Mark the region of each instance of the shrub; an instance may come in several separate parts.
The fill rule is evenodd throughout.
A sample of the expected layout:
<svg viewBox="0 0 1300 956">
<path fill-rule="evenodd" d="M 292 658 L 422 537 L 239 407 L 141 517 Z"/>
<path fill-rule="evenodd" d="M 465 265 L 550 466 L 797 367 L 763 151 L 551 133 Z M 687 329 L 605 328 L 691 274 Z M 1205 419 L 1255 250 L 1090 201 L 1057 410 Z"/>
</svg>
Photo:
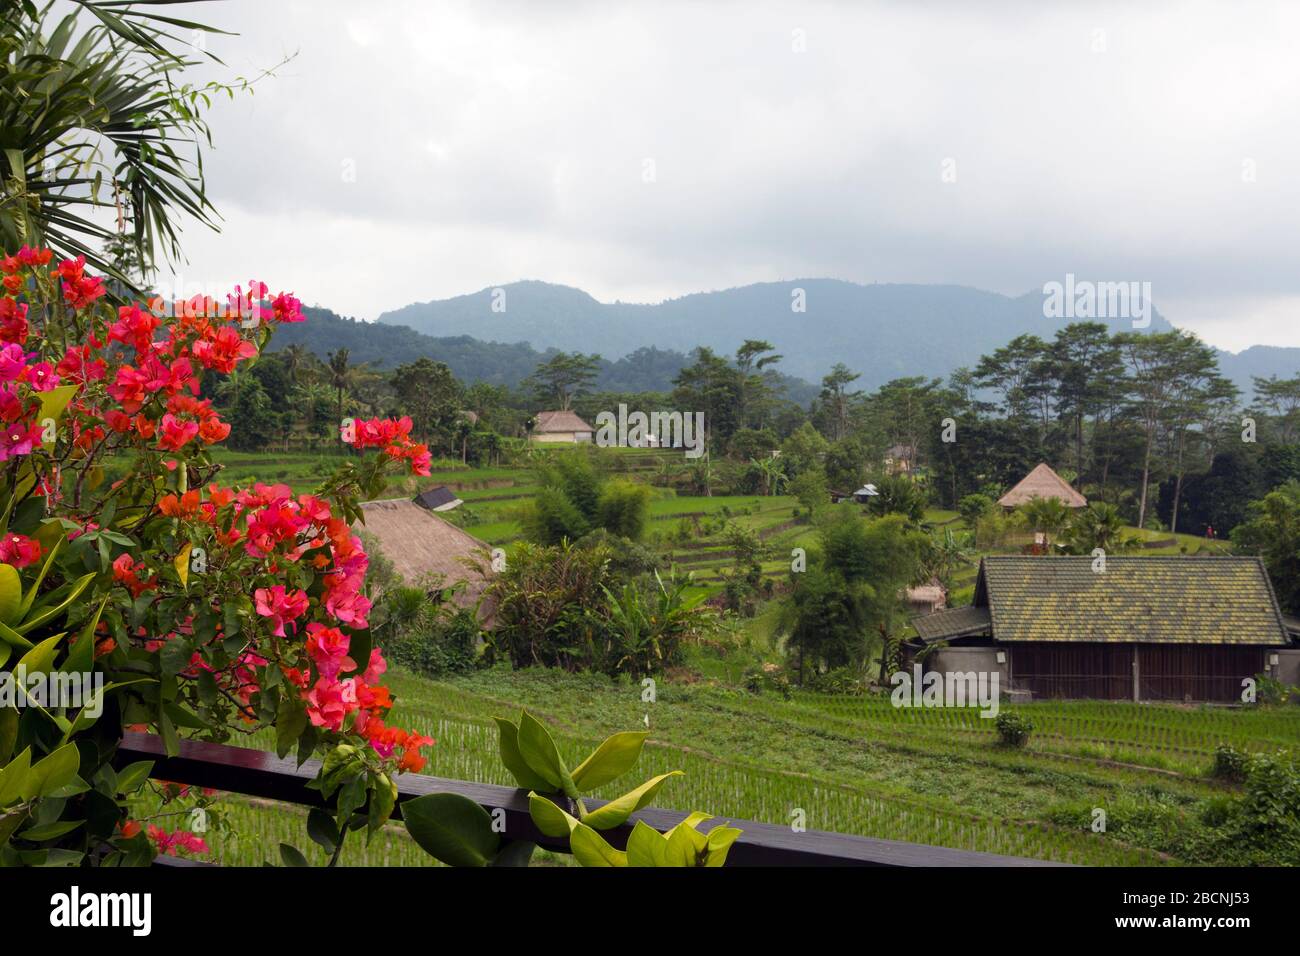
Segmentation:
<svg viewBox="0 0 1300 956">
<path fill-rule="evenodd" d="M 1003 711 L 996 717 L 996 728 L 1000 742 L 1007 746 L 1020 748 L 1026 745 L 1034 728 L 1030 720 L 1018 714 L 1008 711 Z"/>
<path fill-rule="evenodd" d="M 406 634 L 386 644 L 390 659 L 428 676 L 438 676 L 454 673 L 464 673 L 475 669 L 479 661 L 478 645 L 482 633 L 474 611 L 461 607 L 450 614 L 440 616 L 420 631 Z"/>
<path fill-rule="evenodd" d="M 974 529 L 980 518 L 996 512 L 997 506 L 994 500 L 983 494 L 976 493 L 964 496 L 958 503 L 957 510 L 961 518 L 968 528 Z"/>
<path fill-rule="evenodd" d="M 1245 781 L 1250 754 L 1239 750 L 1227 744 L 1221 744 L 1216 747 L 1214 761 L 1211 770 L 1211 776 L 1220 779 L 1236 782 Z"/>
</svg>

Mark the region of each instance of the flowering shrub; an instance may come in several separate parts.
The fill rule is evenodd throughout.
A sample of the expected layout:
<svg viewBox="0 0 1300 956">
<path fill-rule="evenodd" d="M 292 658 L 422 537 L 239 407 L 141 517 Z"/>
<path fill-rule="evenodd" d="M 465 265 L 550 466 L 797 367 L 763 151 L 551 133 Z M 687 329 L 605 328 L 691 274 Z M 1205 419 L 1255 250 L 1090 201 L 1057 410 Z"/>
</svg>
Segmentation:
<svg viewBox="0 0 1300 956">
<path fill-rule="evenodd" d="M 52 263 L 50 251 L 24 248 L 0 263 L 0 677 L 82 678 L 93 693 L 76 701 L 19 691 L 19 700 L 0 706 L 0 863 L 147 862 L 154 853 L 204 852 L 201 838 L 127 818 L 126 799 L 149 780 L 148 765 L 114 770 L 110 763 L 125 728 L 149 728 L 175 753 L 181 736 L 220 741 L 274 727 L 278 753 L 325 757 L 319 787 L 332 802 L 338 831 L 383 825 L 395 804 L 394 774 L 421 769 L 429 739 L 386 724 L 393 701 L 381 681 L 386 665 L 368 632 L 369 603 L 362 590 L 368 557 L 349 525 L 360 517 L 358 502 L 382 492 L 385 471 L 397 467 L 428 475 L 430 453 L 410 438 L 410 420 L 349 423 L 353 446 L 379 453 L 350 459 L 314 494 L 294 495 L 286 485 L 222 486 L 209 450 L 231 432 L 199 388 L 205 370 L 222 377 L 257 359 L 277 324 L 303 320 L 298 299 L 254 281 L 220 304 L 208 298 L 111 308 L 102 279 L 87 274 L 83 259 Z M 103 466 L 111 460 L 125 475 L 109 482 Z"/>
</svg>

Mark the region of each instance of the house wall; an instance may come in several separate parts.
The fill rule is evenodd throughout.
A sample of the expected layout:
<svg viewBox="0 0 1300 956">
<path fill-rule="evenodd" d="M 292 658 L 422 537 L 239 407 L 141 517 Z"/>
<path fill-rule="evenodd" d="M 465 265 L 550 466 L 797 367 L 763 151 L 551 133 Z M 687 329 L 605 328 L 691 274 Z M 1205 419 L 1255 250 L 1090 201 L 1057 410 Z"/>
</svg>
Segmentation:
<svg viewBox="0 0 1300 956">
<path fill-rule="evenodd" d="M 1294 686 L 1300 686 L 1300 649 L 1285 649 L 1276 652 L 1280 660 L 1274 671 L 1274 676 L 1283 683 Z"/>
<path fill-rule="evenodd" d="M 1147 701 L 1214 701 L 1227 703 L 1240 701 L 1244 680 L 1265 671 L 1267 655 L 1276 651 L 1256 646 L 1226 645 L 1081 642 L 1037 642 L 1009 645 L 1012 686 L 1040 698 L 1133 700 L 1135 657 L 1139 699 Z"/>
<path fill-rule="evenodd" d="M 949 646 L 934 652 L 926 660 L 924 666 L 926 672 L 934 671 L 951 673 L 960 672 L 973 672 L 998 673 L 999 689 L 1004 692 L 1008 690 L 1008 663 L 998 664 L 997 657 L 1002 648 L 987 646 Z M 1004 654 L 1008 662 L 1010 657 Z"/>
<path fill-rule="evenodd" d="M 545 433 L 534 433 L 530 436 L 532 441 L 543 443 L 576 443 L 576 438 L 574 433 L 570 432 L 547 432 Z"/>
</svg>

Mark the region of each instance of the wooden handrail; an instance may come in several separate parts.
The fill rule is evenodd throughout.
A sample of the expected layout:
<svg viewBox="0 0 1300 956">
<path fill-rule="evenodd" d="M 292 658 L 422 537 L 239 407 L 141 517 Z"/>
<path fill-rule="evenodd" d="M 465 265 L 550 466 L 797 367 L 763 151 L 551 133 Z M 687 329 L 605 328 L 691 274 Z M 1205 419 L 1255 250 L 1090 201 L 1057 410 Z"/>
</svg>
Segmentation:
<svg viewBox="0 0 1300 956">
<path fill-rule="evenodd" d="M 786 826 L 743 820 L 728 820 L 744 832 L 730 850 L 727 864 L 742 866 L 1064 866 L 1050 861 L 975 852 L 816 830 L 797 832 Z M 257 750 L 204 742 L 182 741 L 178 756 L 168 757 L 159 736 L 127 732 L 114 760 L 118 767 L 140 760 L 154 760 L 153 776 L 157 779 L 307 806 L 321 806 L 324 802 L 319 791 L 304 786 L 316 777 L 321 764 L 313 759 L 298 767 L 296 760 Z M 415 774 L 404 774 L 397 777 L 398 799 L 393 818 L 400 818 L 402 802 L 431 793 L 452 792 L 466 796 L 490 812 L 499 809 L 504 813 L 504 836 L 512 840 L 527 840 L 557 852 L 567 852 L 567 840 L 548 837 L 537 830 L 529 814 L 527 792 L 516 788 Z M 687 816 L 680 811 L 646 808 L 621 827 L 601 832 L 614 847 L 623 848 L 636 818 L 663 832 Z M 593 810 L 605 801 L 588 800 Z"/>
</svg>

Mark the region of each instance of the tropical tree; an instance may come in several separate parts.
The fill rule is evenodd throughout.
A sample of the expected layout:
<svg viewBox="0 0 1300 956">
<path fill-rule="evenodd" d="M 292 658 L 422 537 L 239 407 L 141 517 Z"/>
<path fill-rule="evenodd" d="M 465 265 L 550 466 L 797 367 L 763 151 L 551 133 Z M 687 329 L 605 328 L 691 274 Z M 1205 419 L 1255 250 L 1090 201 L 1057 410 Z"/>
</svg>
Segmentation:
<svg viewBox="0 0 1300 956">
<path fill-rule="evenodd" d="M 1070 522 L 1070 508 L 1059 499 L 1052 497 L 1035 497 L 1020 507 L 1029 528 L 1044 535 L 1044 544 L 1050 548 L 1052 539 L 1065 529 Z"/>
<path fill-rule="evenodd" d="M 0 128 L 10 131 L 0 155 L 0 248 L 15 249 L 24 244 L 47 246 L 63 257 L 86 256 L 85 261 L 121 285 L 139 292 L 136 279 L 125 274 L 102 249 L 116 239 L 127 236 L 137 262 L 148 268 L 159 250 L 174 262 L 180 259 L 179 226 L 187 218 L 216 229 L 217 215 L 206 195 L 199 148 L 211 140 L 204 114 L 214 97 L 250 88 L 250 81 L 190 83 L 184 77 L 195 65 L 221 63 L 168 31 L 220 33 L 224 31 L 148 9 L 171 4 L 169 0 L 140 0 L 131 4 L 74 0 L 64 16 L 54 5 L 26 1 L 3 3 L 0 20 Z"/>
<path fill-rule="evenodd" d="M 1140 541 L 1134 536 L 1126 535 L 1124 522 L 1117 507 L 1107 502 L 1093 502 L 1084 508 L 1076 509 L 1062 536 L 1062 544 L 1071 554 L 1086 555 L 1100 549 L 1107 554 L 1119 554 L 1135 549 Z"/>
</svg>

